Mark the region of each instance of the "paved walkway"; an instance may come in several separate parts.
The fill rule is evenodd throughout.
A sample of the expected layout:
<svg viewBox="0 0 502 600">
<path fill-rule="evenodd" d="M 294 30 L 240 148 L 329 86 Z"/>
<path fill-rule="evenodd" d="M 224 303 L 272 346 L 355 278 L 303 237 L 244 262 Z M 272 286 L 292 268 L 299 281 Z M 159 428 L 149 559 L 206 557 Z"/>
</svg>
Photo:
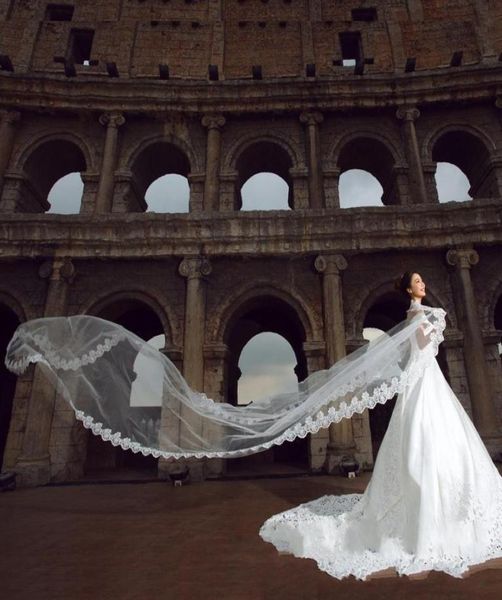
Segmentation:
<svg viewBox="0 0 502 600">
<path fill-rule="evenodd" d="M 464 579 L 455 579 L 441 573 L 410 579 L 387 572 L 364 583 L 351 578 L 338 581 L 319 571 L 313 561 L 279 554 L 272 545 L 264 543 L 258 536 L 259 527 L 268 516 L 324 494 L 362 490 L 368 479 L 368 474 L 353 480 L 325 476 L 237 481 L 214 481 L 174 488 L 165 483 L 94 484 L 19 490 L 0 494 L 0 597 L 9 600 L 109 600 L 182 600 L 203 599 L 207 600 L 356 599 L 374 600 L 451 599 L 500 600 L 502 596 L 502 560 L 483 566 Z"/>
</svg>

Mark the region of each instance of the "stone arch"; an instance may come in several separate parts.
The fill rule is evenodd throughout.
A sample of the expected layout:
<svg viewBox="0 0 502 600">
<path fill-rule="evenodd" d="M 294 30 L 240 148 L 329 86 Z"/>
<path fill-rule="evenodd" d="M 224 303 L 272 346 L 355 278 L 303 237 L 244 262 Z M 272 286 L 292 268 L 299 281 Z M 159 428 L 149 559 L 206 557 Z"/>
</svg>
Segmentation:
<svg viewBox="0 0 502 600">
<path fill-rule="evenodd" d="M 121 302 L 135 302 L 140 303 L 151 309 L 160 321 L 167 342 L 173 343 L 175 332 L 172 325 L 175 321 L 173 316 L 169 314 L 169 309 L 147 290 L 137 289 L 125 290 L 121 288 L 117 288 L 98 298 L 94 298 L 81 308 L 83 314 L 97 315 L 101 314 L 111 305 Z"/>
<path fill-rule="evenodd" d="M 458 167 L 469 180 L 470 188 L 469 193 L 472 198 L 483 196 L 490 197 L 498 195 L 498 186 L 496 177 L 490 164 L 496 149 L 494 141 L 481 129 L 472 125 L 451 123 L 430 133 L 424 141 L 422 152 L 425 161 L 436 163 L 441 162 L 451 163 Z"/>
<path fill-rule="evenodd" d="M 88 143 L 81 135 L 65 130 L 55 130 L 51 129 L 44 132 L 34 139 L 30 139 L 29 142 L 20 147 L 17 152 L 13 152 L 12 163 L 19 166 L 22 169 L 32 153 L 42 145 L 48 142 L 62 140 L 73 144 L 79 148 L 85 160 L 87 170 L 93 172 L 99 169 L 99 165 L 96 164 L 95 160 L 97 157 L 96 152 L 90 148 Z"/>
<path fill-rule="evenodd" d="M 134 196 L 134 200 L 129 199 L 127 204 L 146 208 L 145 195 L 150 185 L 165 175 L 179 175 L 187 179 L 198 168 L 196 155 L 187 143 L 171 134 L 151 136 L 144 139 L 123 158 L 122 163 L 131 179 L 129 194 Z"/>
<path fill-rule="evenodd" d="M 236 174 L 234 197 L 234 208 L 238 210 L 242 207 L 242 201 L 241 190 L 243 185 L 254 175 L 265 172 L 273 173 L 285 181 L 288 186 L 288 203 L 290 208 L 294 208 L 293 181 L 291 175 L 291 170 L 297 167 L 300 163 L 299 155 L 292 141 L 278 135 L 258 135 L 254 134 L 239 140 L 227 153 L 224 164 L 226 169 Z"/>
<path fill-rule="evenodd" d="M 66 175 L 76 172 L 80 173 L 88 171 L 88 167 L 92 163 L 91 154 L 85 142 L 78 136 L 72 133 L 62 132 L 63 133 L 53 132 L 39 138 L 24 149 L 19 158 L 18 167 L 23 176 L 23 189 L 19 191 L 23 199 L 22 204 L 28 207 L 28 212 L 39 212 L 47 210 L 50 206 L 47 199 L 51 189 L 56 182 Z"/>
<path fill-rule="evenodd" d="M 309 325 L 307 316 L 291 296 L 270 286 L 261 285 L 252 290 L 247 290 L 236 298 L 231 306 L 226 306 L 220 313 L 221 320 L 219 324 L 220 338 L 227 348 L 225 363 L 223 386 L 227 402 L 237 405 L 238 401 L 237 393 L 238 383 L 241 373 L 239 362 L 242 351 L 249 341 L 259 333 L 270 332 L 278 334 L 290 344 L 296 359 L 295 374 L 298 380 L 302 381 L 308 374 L 304 345 L 307 338 L 305 323 Z M 264 462 L 284 463 L 285 462 L 306 468 L 309 460 L 308 451 L 309 441 L 305 438 L 268 450 L 260 456 L 239 462 L 241 468 L 243 462 L 249 465 L 249 460 L 254 465 Z M 233 462 L 229 468 L 237 466 Z"/>
<path fill-rule="evenodd" d="M 378 181 L 383 189 L 382 200 L 383 204 L 400 204 L 400 197 L 397 179 L 397 171 L 405 164 L 399 151 L 388 137 L 370 130 L 357 131 L 348 133 L 338 140 L 332 151 L 332 161 L 340 170 L 340 174 L 353 169 L 359 169 L 371 173 Z"/>
<path fill-rule="evenodd" d="M 312 341 L 318 338 L 318 332 L 322 329 L 322 325 L 305 302 L 297 295 L 276 286 L 272 286 L 269 281 L 254 281 L 248 285 L 240 288 L 233 294 L 227 297 L 225 301 L 221 303 L 213 319 L 213 325 L 210 331 L 211 338 L 215 341 L 224 341 L 226 330 L 231 319 L 238 307 L 244 305 L 255 297 L 274 297 L 289 305 L 296 313 L 301 323 L 305 333 L 305 341 Z"/>
<path fill-rule="evenodd" d="M 283 149 L 290 156 L 293 167 L 304 167 L 303 154 L 295 142 L 292 138 L 282 133 L 279 135 L 250 133 L 250 134 L 239 137 L 227 151 L 222 162 L 222 170 L 227 171 L 235 170 L 235 166 L 239 156 L 248 148 L 258 142 L 267 142 L 275 144 Z"/>
</svg>

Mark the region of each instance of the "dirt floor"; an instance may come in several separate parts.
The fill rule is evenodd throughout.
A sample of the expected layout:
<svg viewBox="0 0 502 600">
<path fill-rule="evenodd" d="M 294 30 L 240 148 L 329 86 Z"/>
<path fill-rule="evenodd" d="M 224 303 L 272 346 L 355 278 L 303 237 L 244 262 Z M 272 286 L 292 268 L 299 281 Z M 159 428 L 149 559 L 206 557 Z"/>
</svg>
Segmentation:
<svg viewBox="0 0 502 600">
<path fill-rule="evenodd" d="M 92 484 L 24 489 L 0 494 L 0 598 L 7 600 L 84 599 L 102 600 L 219 599 L 241 600 L 282 599 L 428 599 L 502 599 L 502 559 L 478 567 L 466 579 L 457 579 L 436 572 L 410 579 L 387 572 L 363 582 L 350 578 L 338 581 L 319 571 L 313 561 L 280 554 L 258 536 L 259 527 L 270 515 L 325 494 L 361 491 L 369 479 L 367 474 L 354 480 L 326 476 L 275 478 L 206 482 L 177 487 L 158 482 Z"/>
</svg>

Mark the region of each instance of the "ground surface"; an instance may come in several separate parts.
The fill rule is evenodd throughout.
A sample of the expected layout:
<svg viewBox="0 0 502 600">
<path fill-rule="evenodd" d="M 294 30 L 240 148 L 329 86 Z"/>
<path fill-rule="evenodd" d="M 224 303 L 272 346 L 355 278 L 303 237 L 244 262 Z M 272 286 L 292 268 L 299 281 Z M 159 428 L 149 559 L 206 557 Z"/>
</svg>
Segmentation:
<svg viewBox="0 0 502 600">
<path fill-rule="evenodd" d="M 313 561 L 279 554 L 272 545 L 263 542 L 258 535 L 259 526 L 270 515 L 327 493 L 344 493 L 363 490 L 368 478 L 367 474 L 355 480 L 324 476 L 206 482 L 174 488 L 165 483 L 94 484 L 19 490 L 0 494 L 0 597 L 10 600 L 27 599 L 159 600 L 224 599 L 234 600 L 313 599 L 459 599 L 502 599 L 502 560 L 479 567 L 465 579 L 455 579 L 441 573 L 431 573 L 426 577 L 411 579 L 387 572 L 366 582 L 349 579 L 338 581 L 319 571 Z"/>
</svg>

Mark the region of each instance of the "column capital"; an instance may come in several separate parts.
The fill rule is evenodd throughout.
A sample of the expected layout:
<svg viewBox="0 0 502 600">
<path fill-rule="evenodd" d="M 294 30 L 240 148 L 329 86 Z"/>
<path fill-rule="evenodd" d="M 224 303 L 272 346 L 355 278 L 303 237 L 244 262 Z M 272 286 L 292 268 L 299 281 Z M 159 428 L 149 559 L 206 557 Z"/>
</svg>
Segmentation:
<svg viewBox="0 0 502 600">
<path fill-rule="evenodd" d="M 118 128 L 125 123 L 125 118 L 122 113 L 118 112 L 111 112 L 107 113 L 104 113 L 99 116 L 99 121 L 101 125 L 109 127 L 118 129 Z"/>
<path fill-rule="evenodd" d="M 397 119 L 402 120 L 406 122 L 413 122 L 417 120 L 420 116 L 420 111 L 415 107 L 406 106 L 402 106 L 397 109 L 396 114 Z"/>
<path fill-rule="evenodd" d="M 42 279 L 59 280 L 65 280 L 69 282 L 71 281 L 75 273 L 75 268 L 70 257 L 56 257 L 51 260 L 44 261 L 40 266 L 38 271 L 39 275 Z"/>
<path fill-rule="evenodd" d="M 224 116 L 220 114 L 209 114 L 203 116 L 201 121 L 202 125 L 210 130 L 213 129 L 218 129 L 222 128 L 225 124 L 226 120 Z"/>
<path fill-rule="evenodd" d="M 479 260 L 479 255 L 476 250 L 472 249 L 451 249 L 447 251 L 446 257 L 447 263 L 452 266 L 455 266 L 460 269 L 469 269 L 474 265 L 478 264 Z"/>
<path fill-rule="evenodd" d="M 0 121 L 2 124 L 13 125 L 19 121 L 21 117 L 21 113 L 15 110 L 1 109 L 0 112 Z"/>
<path fill-rule="evenodd" d="M 329 255 L 318 255 L 315 260 L 314 264 L 316 271 L 325 275 L 332 274 L 339 275 L 341 271 L 345 270 L 347 268 L 348 264 L 344 256 L 340 254 L 333 254 Z"/>
<path fill-rule="evenodd" d="M 196 279 L 201 278 L 210 274 L 212 270 L 210 262 L 207 258 L 199 256 L 195 256 L 193 257 L 185 257 L 181 262 L 179 266 L 179 274 L 188 279 Z"/>
<path fill-rule="evenodd" d="M 309 125 L 317 125 L 323 122 L 324 118 L 321 112 L 315 111 L 305 111 L 300 114 L 299 118 L 300 122 Z"/>
</svg>

